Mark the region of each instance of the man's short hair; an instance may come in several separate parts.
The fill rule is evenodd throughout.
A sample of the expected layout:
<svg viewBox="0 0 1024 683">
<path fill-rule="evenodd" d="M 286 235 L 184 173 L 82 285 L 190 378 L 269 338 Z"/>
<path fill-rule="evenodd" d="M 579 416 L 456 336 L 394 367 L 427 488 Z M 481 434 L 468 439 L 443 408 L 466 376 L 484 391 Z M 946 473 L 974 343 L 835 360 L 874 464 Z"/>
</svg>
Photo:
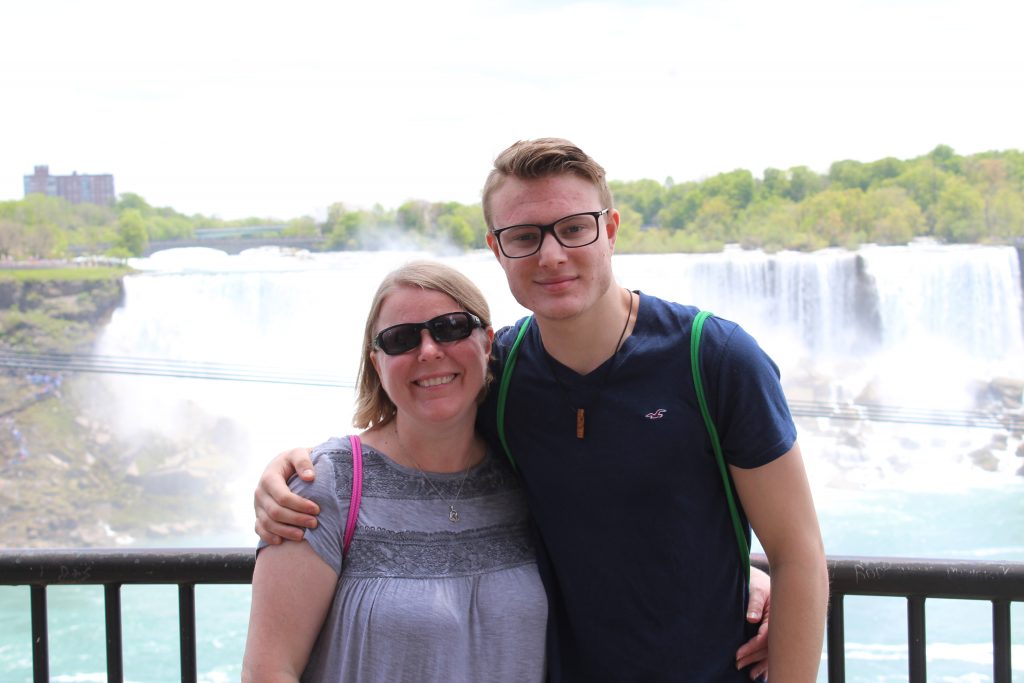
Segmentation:
<svg viewBox="0 0 1024 683">
<path fill-rule="evenodd" d="M 597 187 L 602 201 L 602 209 L 613 207 L 612 194 L 607 184 L 605 170 L 595 160 L 569 141 L 561 138 L 542 138 L 534 140 L 518 141 L 499 154 L 485 183 L 482 195 L 482 203 L 485 220 L 489 229 L 495 229 L 491 207 L 492 197 L 507 178 L 536 179 L 565 174 L 572 174 L 589 181 Z"/>
</svg>

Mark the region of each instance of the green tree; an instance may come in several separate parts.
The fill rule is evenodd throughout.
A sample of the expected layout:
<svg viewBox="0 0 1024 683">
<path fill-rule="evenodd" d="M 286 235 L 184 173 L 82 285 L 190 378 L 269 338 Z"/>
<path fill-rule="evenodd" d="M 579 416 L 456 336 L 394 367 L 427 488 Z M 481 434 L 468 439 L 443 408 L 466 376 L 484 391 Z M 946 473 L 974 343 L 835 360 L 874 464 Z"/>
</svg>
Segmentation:
<svg viewBox="0 0 1024 683">
<path fill-rule="evenodd" d="M 717 175 L 710 178 L 701 183 L 701 190 L 706 197 L 723 197 L 734 210 L 740 210 L 744 208 L 753 200 L 756 186 L 753 176 L 749 170 L 739 169 L 730 172 Z"/>
<path fill-rule="evenodd" d="M 424 235 L 428 233 L 430 226 L 430 204 L 421 200 L 409 200 L 401 205 L 398 209 L 396 214 L 396 218 L 398 226 L 406 230 Z"/>
<path fill-rule="evenodd" d="M 821 176 L 815 173 L 805 166 L 791 167 L 788 172 L 789 182 L 788 192 L 786 196 L 793 201 L 798 202 L 822 190 L 824 185 L 824 181 Z"/>
<path fill-rule="evenodd" d="M 125 253 L 132 256 L 142 256 L 148 246 L 148 236 L 141 212 L 137 209 L 132 208 L 122 211 L 118 219 L 116 249 L 121 253 Z"/>
<path fill-rule="evenodd" d="M 303 216 L 289 221 L 282 232 L 283 235 L 289 237 L 299 237 L 314 238 L 320 236 L 320 229 L 313 217 L 309 216 Z"/>
<path fill-rule="evenodd" d="M 887 157 L 880 160 L 865 165 L 865 167 L 869 182 L 865 189 L 876 186 L 891 178 L 897 177 L 903 173 L 905 166 L 904 162 L 893 157 Z"/>
<path fill-rule="evenodd" d="M 454 213 L 447 213 L 438 217 L 438 227 L 441 234 L 453 244 L 464 249 L 471 248 L 474 243 L 476 235 L 475 235 L 472 227 L 464 217 Z"/>
<path fill-rule="evenodd" d="M 902 187 L 881 187 L 869 190 L 863 197 L 862 206 L 866 229 L 865 241 L 885 245 L 905 244 L 924 231 L 926 226 L 923 214 L 918 206 Z"/>
<path fill-rule="evenodd" d="M 774 197 L 784 197 L 788 196 L 790 181 L 787 173 L 781 169 L 771 168 L 766 168 L 764 171 L 762 185 L 762 199 Z"/>
<path fill-rule="evenodd" d="M 1007 188 L 1002 188 L 985 199 L 985 215 L 986 233 L 990 236 L 998 239 L 1017 240 L 1024 238 L 1024 196 L 1020 193 Z"/>
<path fill-rule="evenodd" d="M 961 171 L 961 159 L 949 145 L 939 145 L 928 154 L 928 158 L 938 167 L 948 172 L 959 174 Z"/>
<path fill-rule="evenodd" d="M 738 219 L 738 231 L 740 235 L 740 244 L 747 249 L 761 248 L 768 252 L 774 252 L 787 248 L 794 248 L 795 244 L 805 241 L 800 232 L 798 217 L 798 205 L 780 196 L 775 196 L 749 206 Z"/>
<path fill-rule="evenodd" d="M 863 234 L 864 226 L 861 214 L 861 203 L 864 193 L 859 189 L 845 189 L 841 190 L 829 190 L 816 194 L 800 204 L 799 227 L 802 233 L 815 236 L 822 246 L 852 246 L 857 240 L 858 233 Z"/>
<path fill-rule="evenodd" d="M 24 229 L 22 224 L 8 218 L 0 217 L 0 260 L 4 260 L 20 257 L 24 249 Z"/>
<path fill-rule="evenodd" d="M 116 203 L 116 207 L 119 213 L 129 210 L 137 210 L 142 217 L 153 213 L 153 207 L 146 202 L 140 195 L 133 193 L 121 193 Z"/>
<path fill-rule="evenodd" d="M 158 213 L 147 218 L 147 232 L 151 240 L 181 240 L 193 238 L 195 234 L 195 225 L 192 220 L 179 214 L 167 215 Z"/>
<path fill-rule="evenodd" d="M 609 188 L 613 194 L 615 207 L 621 212 L 626 205 L 638 213 L 643 225 L 652 225 L 663 205 L 665 188 L 654 180 L 644 179 L 630 182 L 613 181 L 609 183 Z"/>
<path fill-rule="evenodd" d="M 702 204 L 692 225 L 692 231 L 705 240 L 714 241 L 723 243 L 734 241 L 735 237 L 731 229 L 734 224 L 734 212 L 732 206 L 726 197 L 720 195 L 710 197 Z"/>
<path fill-rule="evenodd" d="M 930 159 L 921 159 L 907 164 L 900 175 L 886 180 L 880 184 L 884 187 L 902 187 L 925 213 L 936 203 L 947 181 L 953 176 L 940 168 Z"/>
<path fill-rule="evenodd" d="M 866 190 L 870 182 L 870 178 L 867 167 L 861 162 L 850 160 L 836 161 L 830 166 L 828 178 L 832 186 L 838 189 L 857 189 Z"/>
<path fill-rule="evenodd" d="M 656 224 L 671 230 L 683 229 L 696 218 L 697 213 L 703 204 L 705 197 L 700 186 L 694 182 L 674 185 L 666 190 L 663 208 L 658 212 Z"/>
<path fill-rule="evenodd" d="M 950 242 L 976 242 L 982 237 L 985 224 L 984 215 L 984 199 L 977 190 L 960 177 L 954 177 L 947 182 L 935 206 L 935 232 L 937 236 Z"/>
<path fill-rule="evenodd" d="M 644 221 L 642 214 L 629 204 L 618 206 L 620 217 L 619 229 L 616 238 L 616 250 L 632 252 L 637 244 L 639 243 Z"/>
</svg>

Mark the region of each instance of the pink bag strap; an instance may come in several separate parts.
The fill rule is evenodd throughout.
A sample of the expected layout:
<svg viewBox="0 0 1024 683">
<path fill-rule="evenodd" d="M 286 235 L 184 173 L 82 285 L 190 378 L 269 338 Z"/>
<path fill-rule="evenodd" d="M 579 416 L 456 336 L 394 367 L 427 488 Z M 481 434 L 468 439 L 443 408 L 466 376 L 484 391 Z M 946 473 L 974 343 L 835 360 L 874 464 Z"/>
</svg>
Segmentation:
<svg viewBox="0 0 1024 683">
<path fill-rule="evenodd" d="M 353 461 L 353 473 L 351 497 L 343 543 L 343 558 L 347 553 L 355 530 L 361 498 L 362 482 L 362 455 L 361 442 L 358 436 L 350 435 L 349 439 L 351 444 Z"/>
</svg>

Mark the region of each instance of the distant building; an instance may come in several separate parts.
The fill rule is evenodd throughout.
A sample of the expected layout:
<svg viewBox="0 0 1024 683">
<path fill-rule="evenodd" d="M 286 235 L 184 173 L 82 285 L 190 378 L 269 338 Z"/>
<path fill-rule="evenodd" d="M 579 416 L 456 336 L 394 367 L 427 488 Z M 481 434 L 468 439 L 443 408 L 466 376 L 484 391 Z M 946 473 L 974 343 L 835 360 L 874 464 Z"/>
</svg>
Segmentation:
<svg viewBox="0 0 1024 683">
<path fill-rule="evenodd" d="M 34 166 L 34 175 L 24 175 L 24 193 L 26 197 L 32 193 L 40 193 L 49 196 L 59 196 L 74 204 L 84 203 L 103 204 L 113 204 L 116 198 L 112 174 L 93 175 L 73 173 L 69 176 L 50 176 L 48 166 Z"/>
</svg>

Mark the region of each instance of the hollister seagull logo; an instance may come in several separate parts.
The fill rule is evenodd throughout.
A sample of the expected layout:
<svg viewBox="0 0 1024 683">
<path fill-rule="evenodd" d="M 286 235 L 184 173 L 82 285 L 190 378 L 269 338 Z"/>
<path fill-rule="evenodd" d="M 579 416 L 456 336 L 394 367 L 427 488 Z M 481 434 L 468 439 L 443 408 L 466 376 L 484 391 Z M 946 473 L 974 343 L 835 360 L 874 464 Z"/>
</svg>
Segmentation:
<svg viewBox="0 0 1024 683">
<path fill-rule="evenodd" d="M 655 420 L 660 419 L 665 415 L 666 410 L 660 408 L 656 410 L 645 415 L 646 419 Z"/>
</svg>

